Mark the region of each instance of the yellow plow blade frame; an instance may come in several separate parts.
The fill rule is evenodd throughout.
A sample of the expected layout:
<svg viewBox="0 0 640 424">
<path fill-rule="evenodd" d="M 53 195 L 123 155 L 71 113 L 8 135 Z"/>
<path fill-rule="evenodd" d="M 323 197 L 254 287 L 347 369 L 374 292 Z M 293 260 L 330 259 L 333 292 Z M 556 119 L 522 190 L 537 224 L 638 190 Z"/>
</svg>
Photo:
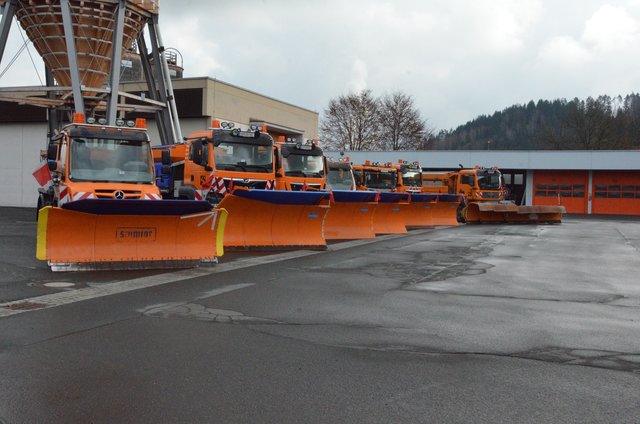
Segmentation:
<svg viewBox="0 0 640 424">
<path fill-rule="evenodd" d="M 36 257 L 42 260 L 48 260 L 52 268 L 58 266 L 60 271 L 65 265 L 80 264 L 82 269 L 126 269 L 165 268 L 191 266 L 198 261 L 214 261 L 223 254 L 223 237 L 227 211 L 217 210 L 189 215 L 104 215 L 81 212 L 48 206 L 39 211 Z"/>
<path fill-rule="evenodd" d="M 227 210 L 229 214 L 225 229 L 224 246 L 228 248 L 240 249 L 283 248 L 300 248 L 326 249 L 326 244 L 323 225 L 328 207 L 323 204 L 306 204 L 276 203 L 274 199 L 282 199 L 286 202 L 291 202 L 291 197 L 298 197 L 311 194 L 315 192 L 291 192 L 264 190 L 235 190 L 233 194 L 227 194 L 220 202 L 218 206 Z M 247 197 L 257 195 L 258 197 L 253 198 Z"/>
</svg>

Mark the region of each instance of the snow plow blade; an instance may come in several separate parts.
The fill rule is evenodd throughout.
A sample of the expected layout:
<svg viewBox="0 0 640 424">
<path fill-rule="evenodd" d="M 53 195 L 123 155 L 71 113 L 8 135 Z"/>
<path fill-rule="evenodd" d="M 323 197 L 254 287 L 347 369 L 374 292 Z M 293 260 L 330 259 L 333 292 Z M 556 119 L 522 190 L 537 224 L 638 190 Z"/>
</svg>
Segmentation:
<svg viewBox="0 0 640 424">
<path fill-rule="evenodd" d="M 380 192 L 378 198 L 378 203 L 373 215 L 373 226 L 375 234 L 407 234 L 406 222 L 407 210 L 409 203 L 409 197 L 408 193 L 396 192 Z"/>
<path fill-rule="evenodd" d="M 183 200 L 140 200 L 85 199 L 66 203 L 61 207 L 46 207 L 39 210 L 36 258 L 47 261 L 54 271 L 99 270 L 170 268 L 182 268 L 194 266 L 201 262 L 215 262 L 217 256 L 223 255 L 223 236 L 226 218 L 226 211 L 212 208 L 207 202 Z"/>
<path fill-rule="evenodd" d="M 229 215 L 225 229 L 224 246 L 228 248 L 241 249 L 307 248 L 316 249 L 326 249 L 323 226 L 325 215 L 329 206 L 330 193 L 325 191 L 295 191 L 244 189 L 238 188 L 223 198 L 217 206 L 228 211 Z"/>
<path fill-rule="evenodd" d="M 441 194 L 412 193 L 410 198 L 411 200 L 406 215 L 406 224 L 407 228 L 420 228 L 436 226 L 453 226 L 458 225 L 457 212 L 461 200 L 457 195 Z"/>
<path fill-rule="evenodd" d="M 460 224 L 458 217 L 458 211 L 461 207 L 463 198 L 461 195 L 453 194 L 431 194 L 436 197 L 431 205 L 432 206 L 433 226 L 456 226 Z"/>
<path fill-rule="evenodd" d="M 333 202 L 327 214 L 324 225 L 325 239 L 330 240 L 367 239 L 375 238 L 375 233 L 373 227 L 373 218 L 374 212 L 377 206 L 375 192 L 361 191 L 333 190 Z"/>
<path fill-rule="evenodd" d="M 473 223 L 561 223 L 562 219 L 562 215 L 566 212 L 564 206 L 519 206 L 512 203 L 471 203 L 467 206 L 465 216 L 466 222 Z"/>
<path fill-rule="evenodd" d="M 434 195 L 411 193 L 410 196 L 410 203 L 406 206 L 405 217 L 405 225 L 407 229 L 431 227 L 433 226 L 433 213 L 432 203 L 434 200 Z"/>
</svg>

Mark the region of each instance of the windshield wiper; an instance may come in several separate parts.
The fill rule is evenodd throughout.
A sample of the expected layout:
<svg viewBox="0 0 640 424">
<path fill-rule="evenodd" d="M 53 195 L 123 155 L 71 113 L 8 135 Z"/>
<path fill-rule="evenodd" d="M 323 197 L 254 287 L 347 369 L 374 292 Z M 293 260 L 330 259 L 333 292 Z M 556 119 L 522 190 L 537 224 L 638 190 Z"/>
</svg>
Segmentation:
<svg viewBox="0 0 640 424">
<path fill-rule="evenodd" d="M 260 170 L 271 171 L 272 167 L 272 164 L 264 165 L 252 164 L 250 165 L 246 165 L 247 168 L 260 169 Z"/>
<path fill-rule="evenodd" d="M 287 171 L 286 170 L 285 175 L 290 176 L 306 176 L 304 172 L 300 170 L 290 170 L 292 171 Z"/>
<path fill-rule="evenodd" d="M 216 168 L 219 170 L 233 170 L 235 166 L 231 164 L 216 164 Z"/>
</svg>

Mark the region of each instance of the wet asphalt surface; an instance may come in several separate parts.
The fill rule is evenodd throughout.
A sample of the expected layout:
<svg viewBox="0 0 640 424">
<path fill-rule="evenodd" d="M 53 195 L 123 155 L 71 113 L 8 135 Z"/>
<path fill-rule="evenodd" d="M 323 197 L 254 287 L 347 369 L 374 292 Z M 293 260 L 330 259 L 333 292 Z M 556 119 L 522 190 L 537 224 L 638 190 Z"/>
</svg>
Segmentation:
<svg viewBox="0 0 640 424">
<path fill-rule="evenodd" d="M 578 219 L 571 217 L 560 226 L 478 225 L 415 232 L 347 248 L 334 248 L 298 258 L 266 263 L 270 255 L 260 254 L 251 266 L 213 269 L 209 274 L 148 288 L 115 294 L 0 318 L 0 423 L 178 423 L 209 422 L 242 423 L 539 422 L 639 422 L 640 402 L 640 220 Z M 72 282 L 75 288 L 108 287 L 133 278 L 166 276 L 166 271 L 51 273 L 35 259 L 35 226 L 32 210 L 0 208 L 0 304 L 61 291 L 43 286 L 47 282 Z M 221 265 L 240 263 L 251 254 L 237 252 L 221 258 Z"/>
</svg>

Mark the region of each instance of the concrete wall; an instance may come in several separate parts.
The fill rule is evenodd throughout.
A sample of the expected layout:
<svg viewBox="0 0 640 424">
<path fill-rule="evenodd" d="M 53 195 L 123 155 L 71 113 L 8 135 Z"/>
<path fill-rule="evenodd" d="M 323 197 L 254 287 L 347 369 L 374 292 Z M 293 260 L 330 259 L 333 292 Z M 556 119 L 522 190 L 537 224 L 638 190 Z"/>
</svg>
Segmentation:
<svg viewBox="0 0 640 424">
<path fill-rule="evenodd" d="M 47 124 L 16 123 L 0 125 L 0 145 L 2 153 L 2 164 L 0 168 L 0 205 L 5 206 L 28 207 L 35 207 L 37 203 L 37 191 L 38 185 L 31 174 L 39 165 L 39 152 L 46 147 L 46 140 Z"/>
</svg>

